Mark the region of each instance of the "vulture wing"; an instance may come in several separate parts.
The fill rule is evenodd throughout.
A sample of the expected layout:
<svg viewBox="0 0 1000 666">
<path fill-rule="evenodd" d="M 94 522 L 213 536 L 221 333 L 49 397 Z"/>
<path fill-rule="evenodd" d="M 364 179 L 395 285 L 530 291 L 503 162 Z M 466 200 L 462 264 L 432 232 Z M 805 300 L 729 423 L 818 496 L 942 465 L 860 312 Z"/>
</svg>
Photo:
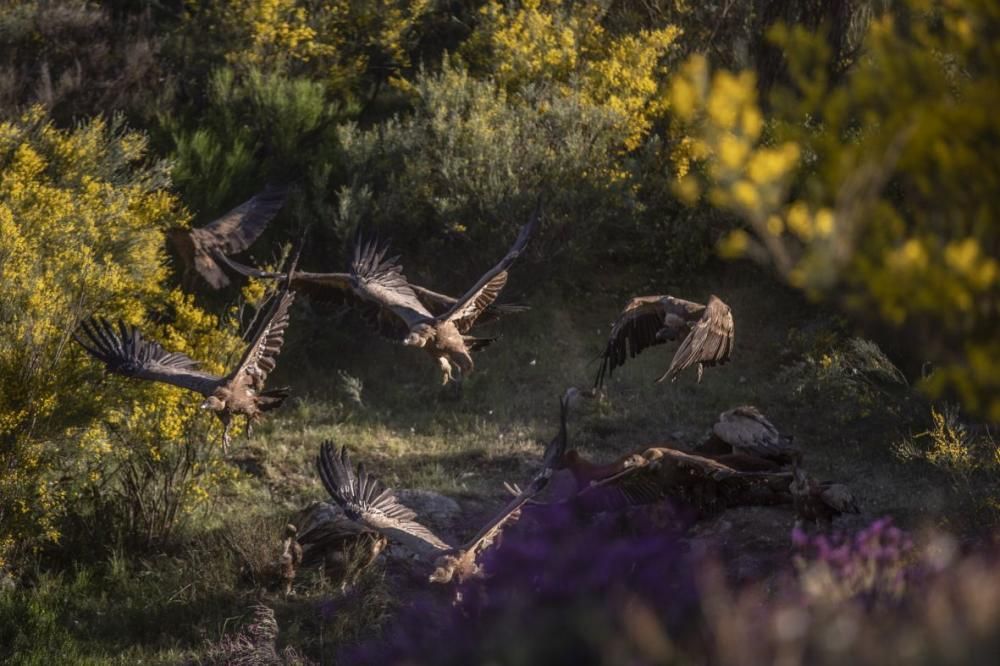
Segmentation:
<svg viewBox="0 0 1000 666">
<path fill-rule="evenodd" d="M 305 293 L 312 298 L 338 303 L 343 303 L 349 300 L 354 300 L 351 284 L 351 275 L 347 273 L 318 273 L 294 270 L 289 280 L 288 272 L 279 272 L 265 271 L 236 261 L 220 252 L 216 252 L 215 256 L 219 263 L 242 275 L 258 279 L 279 280 L 287 280 L 291 290 Z"/>
<path fill-rule="evenodd" d="M 266 318 L 262 320 L 257 332 L 236 368 L 226 379 L 231 382 L 239 382 L 249 386 L 258 393 L 263 389 L 267 376 L 274 368 L 284 341 L 284 335 L 289 323 L 291 305 L 296 294 L 286 288 L 272 297 L 270 307 Z"/>
<path fill-rule="evenodd" d="M 595 382 L 595 388 L 600 389 L 603 385 L 606 376 L 612 376 L 614 369 L 624 365 L 627 358 L 633 358 L 648 347 L 665 343 L 666 339 L 658 338 L 657 333 L 663 326 L 667 311 L 664 296 L 633 297 L 619 315 L 612 328 Z"/>
<path fill-rule="evenodd" d="M 666 373 L 657 380 L 658 382 L 668 378 L 673 380 L 685 369 L 697 363 L 698 369 L 698 379 L 700 383 L 703 366 L 712 366 L 726 363 L 731 355 L 734 338 L 734 323 L 729 306 L 715 296 L 711 296 L 701 315 L 677 350 Z"/>
<path fill-rule="evenodd" d="M 440 315 L 449 310 L 457 303 L 458 299 L 411 283 L 411 287 L 419 299 L 427 308 L 430 312 L 436 316 Z M 485 308 L 476 321 L 480 324 L 486 324 L 497 320 L 506 315 L 522 312 L 529 310 L 529 306 L 510 304 L 500 304 L 492 303 Z"/>
<path fill-rule="evenodd" d="M 453 321 L 461 334 L 467 333 L 487 308 L 492 305 L 507 281 L 508 269 L 521 254 L 538 225 L 540 216 L 540 209 L 536 208 L 529 222 L 522 227 L 514 243 L 502 260 L 481 277 L 479 281 L 442 314 L 435 318 L 440 321 Z"/>
<path fill-rule="evenodd" d="M 406 279 L 398 262 L 398 256 L 387 257 L 388 245 L 380 243 L 375 239 L 364 240 L 359 233 L 356 238 L 351 269 L 352 287 L 356 295 L 375 310 L 368 312 L 376 317 L 375 323 L 380 332 L 393 332 L 392 337 L 399 339 L 415 325 L 430 320 L 433 316 L 420 300 Z"/>
<path fill-rule="evenodd" d="M 713 433 L 736 450 L 758 456 L 769 457 L 786 455 L 794 450 L 787 437 L 782 437 L 776 428 L 759 410 L 751 406 L 741 406 L 720 414 L 719 420 L 713 427 Z"/>
<path fill-rule="evenodd" d="M 256 240 L 283 205 L 288 192 L 286 188 L 277 188 L 269 187 L 207 225 L 189 231 L 190 242 L 193 247 L 193 263 L 198 272 L 216 289 L 229 285 L 229 280 L 213 259 L 214 253 L 234 254 L 245 250 Z"/>
<path fill-rule="evenodd" d="M 333 499 L 350 518 L 423 556 L 433 556 L 451 550 L 450 546 L 417 521 L 415 512 L 400 503 L 390 489 L 384 487 L 376 478 L 369 476 L 362 463 L 355 470 L 352 466 L 346 448 L 342 448 L 338 456 L 331 442 L 324 442 L 317 458 L 317 465 L 322 482 Z"/>
<path fill-rule="evenodd" d="M 158 343 L 144 339 L 138 329 L 119 321 L 117 328 L 106 320 L 93 317 L 88 321 L 81 322 L 81 331 L 74 334 L 76 341 L 93 356 L 104 363 L 108 371 L 126 376 L 167 383 L 194 391 L 206 396 L 212 394 L 222 381 L 220 377 L 195 370 L 198 362 L 181 353 L 166 352 Z"/>
</svg>

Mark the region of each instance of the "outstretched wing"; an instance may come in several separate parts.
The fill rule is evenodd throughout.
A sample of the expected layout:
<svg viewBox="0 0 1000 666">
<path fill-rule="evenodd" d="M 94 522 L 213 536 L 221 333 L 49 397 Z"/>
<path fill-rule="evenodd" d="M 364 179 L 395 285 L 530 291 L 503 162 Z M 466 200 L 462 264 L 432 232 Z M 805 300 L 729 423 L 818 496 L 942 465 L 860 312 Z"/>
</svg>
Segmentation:
<svg viewBox="0 0 1000 666">
<path fill-rule="evenodd" d="M 197 246 L 209 251 L 219 251 L 225 254 L 235 254 L 246 250 L 259 236 L 283 206 L 288 193 L 287 187 L 268 187 L 207 225 L 190 230 Z"/>
<path fill-rule="evenodd" d="M 194 391 L 209 396 L 219 385 L 222 378 L 194 369 L 199 363 L 182 353 L 167 352 L 158 343 L 144 339 L 138 329 L 119 321 L 117 328 L 108 321 L 97 317 L 93 317 L 81 323 L 80 331 L 74 333 L 74 338 L 86 351 L 105 364 L 108 371 L 126 376 L 167 383 Z"/>
<path fill-rule="evenodd" d="M 187 263 L 192 264 L 202 277 L 214 288 L 219 289 L 229 284 L 228 278 L 213 258 L 217 253 L 234 254 L 245 250 L 256 240 L 283 205 L 287 194 L 287 189 L 269 187 L 207 225 L 189 230 L 172 230 L 170 236 Z"/>
<path fill-rule="evenodd" d="M 258 392 L 263 389 L 268 374 L 274 369 L 284 341 L 284 335 L 290 319 L 290 308 L 295 296 L 294 292 L 286 288 L 272 297 L 267 316 L 262 321 L 255 336 L 237 366 L 227 378 L 227 381 L 235 381 L 245 383 Z"/>
<path fill-rule="evenodd" d="M 215 256 L 219 263 L 242 275 L 258 279 L 279 280 L 286 281 L 291 289 L 296 292 L 302 292 L 313 298 L 326 301 L 341 302 L 352 295 L 351 275 L 347 273 L 317 273 L 296 270 L 292 272 L 290 280 L 287 272 L 278 272 L 266 271 L 243 264 L 217 251 Z"/>
<path fill-rule="evenodd" d="M 663 326 L 667 311 L 664 296 L 646 296 L 631 299 L 614 323 L 605 349 L 595 382 L 595 388 L 602 388 L 606 376 L 612 376 L 614 369 L 623 365 L 628 358 L 632 358 L 651 346 L 665 343 L 666 339 L 658 337 L 657 333 Z"/>
<path fill-rule="evenodd" d="M 425 305 L 430 312 L 436 316 L 440 315 L 449 310 L 457 303 L 458 299 L 411 283 L 412 288 L 420 301 Z M 486 324 L 497 320 L 504 316 L 529 310 L 529 306 L 513 304 L 500 304 L 492 303 L 485 308 L 476 320 L 477 324 Z"/>
<path fill-rule="evenodd" d="M 452 321 L 461 333 L 467 333 L 476 322 L 480 315 L 494 302 L 507 281 L 509 268 L 521 254 L 538 225 L 540 216 L 540 209 L 536 208 L 529 222 L 522 227 L 514 243 L 502 260 L 481 277 L 479 281 L 461 297 L 447 310 L 435 319 L 442 321 Z"/>
<path fill-rule="evenodd" d="M 674 380 L 681 371 L 697 363 L 698 369 L 698 381 L 700 381 L 703 366 L 712 366 L 726 363 L 730 359 L 734 338 L 734 322 L 729 306 L 715 296 L 711 296 L 700 318 L 677 350 L 667 371 L 656 381 L 662 381 L 668 378 Z"/>
<path fill-rule="evenodd" d="M 376 238 L 364 239 L 359 232 L 356 238 L 351 269 L 352 286 L 355 294 L 366 303 L 377 308 L 375 313 L 377 326 L 382 331 L 393 326 L 392 317 L 397 319 L 396 325 L 398 332 L 404 333 L 415 325 L 434 318 L 420 300 L 404 276 L 397 256 L 387 257 L 389 247 L 387 243 L 380 243 Z"/>
<path fill-rule="evenodd" d="M 737 450 L 759 456 L 768 457 L 785 455 L 794 450 L 788 437 L 782 437 L 776 427 L 758 410 L 754 406 L 745 405 L 730 410 L 721 414 L 718 421 L 713 427 L 713 433 L 722 440 Z"/>
<path fill-rule="evenodd" d="M 449 546 L 416 520 L 415 512 L 401 504 L 390 489 L 384 487 L 376 478 L 369 476 L 363 464 L 359 464 L 356 471 L 352 466 L 346 448 L 342 448 L 338 455 L 330 441 L 322 443 L 317 460 L 317 466 L 322 482 L 333 499 L 344 511 L 348 517 L 394 541 L 399 542 L 422 556 L 431 556 L 450 550 Z"/>
</svg>

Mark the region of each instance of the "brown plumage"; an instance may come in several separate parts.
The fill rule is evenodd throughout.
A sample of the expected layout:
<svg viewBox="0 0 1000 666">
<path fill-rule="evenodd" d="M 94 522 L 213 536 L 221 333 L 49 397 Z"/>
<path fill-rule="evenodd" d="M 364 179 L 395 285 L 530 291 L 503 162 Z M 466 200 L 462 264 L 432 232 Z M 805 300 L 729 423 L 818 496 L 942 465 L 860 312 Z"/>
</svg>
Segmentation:
<svg viewBox="0 0 1000 666">
<path fill-rule="evenodd" d="M 332 581 L 339 582 L 344 589 L 354 584 L 360 575 L 372 564 L 387 545 L 387 539 L 379 533 L 364 527 L 351 519 L 335 505 L 325 502 L 314 502 L 299 513 L 297 520 L 301 526 L 298 540 L 303 548 L 302 567 L 322 567 L 327 577 Z"/>
<path fill-rule="evenodd" d="M 800 451 L 792 445 L 792 437 L 780 434 L 776 427 L 755 407 L 746 405 L 732 409 L 720 414 L 719 419 L 713 426 L 712 433 L 720 442 L 731 447 L 733 454 L 742 454 L 776 462 L 783 464 L 789 464 L 801 456 Z"/>
<path fill-rule="evenodd" d="M 705 305 L 664 295 L 633 298 L 619 315 L 612 328 L 595 382 L 595 388 L 600 390 L 606 378 L 617 368 L 649 347 L 684 337 L 665 373 L 655 381 L 674 380 L 686 368 L 696 366 L 699 383 L 702 376 L 703 367 L 724 364 L 730 359 L 734 338 L 734 324 L 730 308 L 720 299 L 713 295 Z"/>
<path fill-rule="evenodd" d="M 363 464 L 353 467 L 346 449 L 342 448 L 338 454 L 330 442 L 323 443 L 317 458 L 317 466 L 321 480 L 330 495 L 347 517 L 365 530 L 375 532 L 408 548 L 434 567 L 430 581 L 443 583 L 456 579 L 463 580 L 479 573 L 477 562 L 478 555 L 495 543 L 504 529 L 518 519 L 522 507 L 546 486 L 565 450 L 566 440 L 564 426 L 546 448 L 541 467 L 525 489 L 521 491 L 463 546 L 450 546 L 418 521 L 415 512 L 400 503 L 393 492 L 368 473 Z M 569 390 L 560 403 L 563 421 L 574 392 Z"/>
<path fill-rule="evenodd" d="M 786 472 L 771 472 L 743 471 L 707 457 L 667 447 L 654 447 L 627 456 L 621 463 L 621 471 L 590 483 L 588 487 L 581 489 L 578 498 L 585 505 L 597 509 L 611 509 L 629 505 L 648 504 L 669 497 L 705 510 L 753 504 L 777 504 L 789 501 L 788 484 L 790 475 Z"/>
<path fill-rule="evenodd" d="M 260 235 L 284 204 L 288 191 L 285 187 L 268 187 L 217 219 L 201 227 L 191 229 L 181 228 L 168 229 L 167 234 L 183 265 L 182 280 L 189 286 L 192 271 L 197 271 L 215 290 L 229 285 L 229 279 L 216 262 L 214 257 L 218 252 L 226 255 L 239 253 L 247 249 Z"/>
<path fill-rule="evenodd" d="M 287 388 L 264 390 L 265 379 L 273 369 L 282 346 L 289 319 L 289 309 L 294 299 L 294 293 L 285 289 L 274 296 L 257 332 L 236 367 L 225 377 L 196 370 L 198 362 L 181 353 L 168 352 L 156 342 L 144 339 L 139 330 L 120 321 L 116 326 L 101 318 L 93 317 L 81 324 L 81 330 L 74 334 L 76 341 L 88 352 L 103 363 L 108 371 L 130 377 L 167 383 L 197 392 L 206 398 L 200 407 L 213 411 L 224 425 L 223 446 L 228 449 L 233 415 L 244 415 L 247 420 L 247 433 L 251 435 L 252 425 L 263 413 L 279 407 L 290 392 Z"/>
<path fill-rule="evenodd" d="M 260 278 L 287 279 L 292 288 L 325 295 L 329 300 L 341 300 L 360 312 L 380 335 L 408 346 L 422 348 L 436 360 L 442 372 L 442 384 L 460 380 L 474 368 L 471 352 L 480 350 L 494 340 L 469 335 L 474 325 L 525 308 L 493 304 L 506 282 L 509 269 L 523 251 L 538 222 L 539 214 L 537 210 L 530 221 L 522 228 L 514 244 L 501 261 L 481 277 L 479 281 L 462 296 L 456 299 L 408 283 L 396 256 L 388 256 L 389 247 L 374 240 L 365 240 L 360 235 L 356 238 L 350 273 L 324 273 L 292 272 L 290 277 L 282 273 L 268 273 L 241 265 L 221 255 L 219 259 L 241 274 Z"/>
<path fill-rule="evenodd" d="M 859 514 L 860 509 L 853 495 L 846 485 L 828 482 L 820 482 L 808 475 L 796 462 L 793 466 L 793 480 L 789 487 L 798 521 L 811 522 L 828 526 L 832 523 L 833 519 L 845 513 Z"/>
</svg>

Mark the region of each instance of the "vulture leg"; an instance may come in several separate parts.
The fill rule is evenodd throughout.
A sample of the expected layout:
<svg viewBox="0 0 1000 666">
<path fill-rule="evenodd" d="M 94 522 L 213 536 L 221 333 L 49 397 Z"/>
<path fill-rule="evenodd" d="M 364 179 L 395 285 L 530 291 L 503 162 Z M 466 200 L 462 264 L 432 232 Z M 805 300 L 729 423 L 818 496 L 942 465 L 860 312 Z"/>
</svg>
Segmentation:
<svg viewBox="0 0 1000 666">
<path fill-rule="evenodd" d="M 446 386 L 452 378 L 452 367 L 447 357 L 443 355 L 437 359 L 442 371 L 442 386 Z"/>
<path fill-rule="evenodd" d="M 698 362 L 697 367 L 697 383 L 699 383 L 699 385 L 702 380 L 703 370 L 703 364 Z"/>
<path fill-rule="evenodd" d="M 228 413 L 217 413 L 224 426 L 224 430 L 222 440 L 223 453 L 227 455 L 229 445 L 231 442 L 231 437 L 230 433 L 232 422 L 232 416 Z"/>
</svg>

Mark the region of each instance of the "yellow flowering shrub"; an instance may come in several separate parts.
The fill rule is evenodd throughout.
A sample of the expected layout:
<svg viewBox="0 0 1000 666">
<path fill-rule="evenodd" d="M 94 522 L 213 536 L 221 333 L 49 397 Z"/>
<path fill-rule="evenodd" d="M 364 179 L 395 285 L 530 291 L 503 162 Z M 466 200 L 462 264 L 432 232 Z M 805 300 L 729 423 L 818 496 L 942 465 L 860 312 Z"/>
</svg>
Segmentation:
<svg viewBox="0 0 1000 666">
<path fill-rule="evenodd" d="M 823 39 L 800 28 L 777 28 L 772 35 L 788 54 L 791 86 L 773 91 L 766 132 L 751 72 L 709 74 L 704 59 L 692 58 L 671 84 L 670 95 L 675 114 L 691 130 L 692 140 L 686 157 L 702 165 L 677 180 L 677 192 L 693 201 L 704 194 L 712 203 L 740 214 L 750 229 L 733 231 L 721 247 L 727 254 L 749 254 L 771 262 L 788 281 L 815 295 L 834 294 L 856 312 L 872 313 L 909 333 L 899 344 L 909 354 L 935 363 L 935 370 L 924 383 L 934 394 L 951 390 L 972 411 L 1000 420 L 1000 273 L 997 193 L 1000 157 L 988 137 L 1000 135 L 1000 117 L 989 111 L 1000 105 L 1000 54 L 995 37 L 1000 26 L 1000 7 L 984 0 L 950 0 L 944 3 L 910 0 L 907 9 L 871 21 L 865 41 L 865 57 L 833 84 L 828 74 L 829 47 Z"/>
<path fill-rule="evenodd" d="M 195 401 L 178 389 L 110 377 L 72 341 L 71 335 L 84 317 L 95 314 L 142 326 L 149 336 L 206 361 L 208 370 L 222 370 L 220 362 L 239 345 L 240 340 L 186 297 L 165 287 L 164 228 L 186 222 L 186 214 L 166 188 L 169 176 L 163 164 L 147 164 L 145 136 L 124 130 L 116 123 L 96 118 L 70 131 L 56 129 L 38 108 L 0 125 L 0 281 L 5 285 L 0 295 L 0 470 L 0 560 L 11 543 L 39 536 L 57 538 L 57 517 L 78 485 L 55 481 L 58 469 L 84 472 L 74 480 L 105 483 L 102 460 L 109 455 L 126 457 L 143 448 L 165 449 L 187 443 L 189 430 L 197 423 L 204 437 L 205 415 L 194 415 Z"/>
<path fill-rule="evenodd" d="M 340 0 L 318 3 L 305 0 L 187 0 L 188 26 L 196 32 L 207 29 L 224 51 L 224 57 L 229 63 L 267 68 L 288 63 L 300 70 L 307 69 L 332 83 L 341 92 L 356 92 L 367 75 L 383 80 L 402 69 L 411 67 L 410 53 L 416 43 L 418 25 L 432 7 L 430 0 L 373 0 L 366 2 Z"/>
<path fill-rule="evenodd" d="M 476 69 L 490 73 L 505 90 L 512 92 L 529 85 L 553 85 L 568 95 L 577 94 L 586 102 L 612 112 L 620 119 L 624 147 L 635 149 L 648 134 L 654 121 L 666 112 L 667 97 L 661 94 L 660 85 L 668 73 L 663 62 L 681 31 L 673 27 L 651 30 L 643 29 L 620 35 L 608 34 L 602 24 L 605 10 L 603 3 L 556 0 L 524 0 L 516 4 L 491 0 L 480 9 L 480 25 L 463 47 L 462 54 Z"/>
</svg>

